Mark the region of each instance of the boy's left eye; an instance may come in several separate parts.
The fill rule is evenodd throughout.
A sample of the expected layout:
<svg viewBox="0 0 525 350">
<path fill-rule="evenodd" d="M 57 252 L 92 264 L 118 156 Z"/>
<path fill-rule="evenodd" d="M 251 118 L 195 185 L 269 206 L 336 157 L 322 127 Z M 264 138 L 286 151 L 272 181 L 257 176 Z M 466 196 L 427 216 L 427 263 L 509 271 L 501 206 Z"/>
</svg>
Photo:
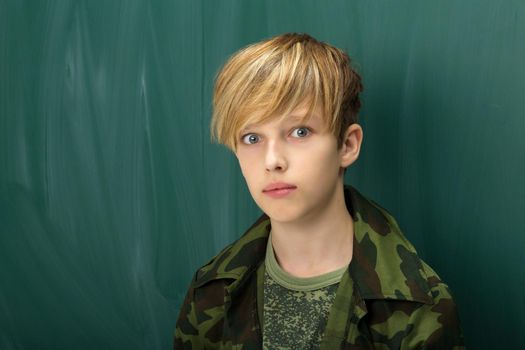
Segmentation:
<svg viewBox="0 0 525 350">
<path fill-rule="evenodd" d="M 310 133 L 310 132 L 309 128 L 305 127 L 301 127 L 294 129 L 295 130 L 291 133 L 293 134 L 297 131 L 298 131 L 297 134 L 299 138 L 303 138 L 304 137 L 308 134 Z"/>
<path fill-rule="evenodd" d="M 292 135 L 296 138 L 304 138 L 310 134 L 311 132 L 310 128 L 306 127 L 299 127 L 294 129 L 293 128 Z M 248 145 L 252 145 L 258 142 L 259 138 L 258 134 L 250 133 L 246 134 L 241 137 L 241 142 Z"/>
</svg>

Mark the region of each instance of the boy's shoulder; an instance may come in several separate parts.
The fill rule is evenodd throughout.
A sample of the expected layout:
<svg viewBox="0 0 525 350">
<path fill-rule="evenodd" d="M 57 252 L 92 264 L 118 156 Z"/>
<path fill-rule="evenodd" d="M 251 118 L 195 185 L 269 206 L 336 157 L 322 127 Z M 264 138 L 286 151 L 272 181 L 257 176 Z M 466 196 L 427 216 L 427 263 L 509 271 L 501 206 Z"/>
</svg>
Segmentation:
<svg viewBox="0 0 525 350">
<path fill-rule="evenodd" d="M 374 201 L 366 197 L 353 187 L 345 185 L 345 200 L 354 220 L 354 256 L 350 268 L 350 272 L 363 299 L 389 299 L 413 301 L 429 304 L 433 304 L 430 282 L 440 280 L 439 276 L 422 261 L 414 247 L 401 230 L 396 220 L 389 211 Z"/>
<path fill-rule="evenodd" d="M 196 271 L 192 285 L 195 289 L 213 280 L 224 279 L 238 280 L 248 273 L 254 271 L 264 259 L 266 250 L 266 246 L 270 230 L 270 219 L 266 214 L 262 214 L 238 239 L 229 244 Z"/>
</svg>

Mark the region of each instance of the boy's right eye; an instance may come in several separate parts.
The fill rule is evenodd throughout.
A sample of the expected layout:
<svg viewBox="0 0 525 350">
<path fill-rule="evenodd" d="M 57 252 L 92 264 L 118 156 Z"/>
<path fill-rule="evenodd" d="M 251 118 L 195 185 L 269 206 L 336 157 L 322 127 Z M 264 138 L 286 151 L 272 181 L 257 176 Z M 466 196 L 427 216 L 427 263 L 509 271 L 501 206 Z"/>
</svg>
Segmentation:
<svg viewBox="0 0 525 350">
<path fill-rule="evenodd" d="M 253 144 L 257 142 L 259 138 L 256 134 L 247 134 L 242 137 L 242 142 L 246 144 Z"/>
</svg>

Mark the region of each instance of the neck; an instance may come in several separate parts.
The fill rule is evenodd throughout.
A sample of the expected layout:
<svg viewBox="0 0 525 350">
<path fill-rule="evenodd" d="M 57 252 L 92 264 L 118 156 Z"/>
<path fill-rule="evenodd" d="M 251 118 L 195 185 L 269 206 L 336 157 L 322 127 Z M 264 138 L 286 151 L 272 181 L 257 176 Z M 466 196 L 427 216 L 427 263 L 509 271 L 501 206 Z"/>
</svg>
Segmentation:
<svg viewBox="0 0 525 350">
<path fill-rule="evenodd" d="M 349 264 L 352 258 L 353 242 L 353 220 L 345 205 L 343 186 L 342 181 L 331 201 L 319 211 L 307 218 L 301 218 L 300 222 L 277 222 L 271 219 L 272 233 L 272 243 L 277 261 L 283 270 L 297 277 L 311 277 L 333 271 Z"/>
</svg>

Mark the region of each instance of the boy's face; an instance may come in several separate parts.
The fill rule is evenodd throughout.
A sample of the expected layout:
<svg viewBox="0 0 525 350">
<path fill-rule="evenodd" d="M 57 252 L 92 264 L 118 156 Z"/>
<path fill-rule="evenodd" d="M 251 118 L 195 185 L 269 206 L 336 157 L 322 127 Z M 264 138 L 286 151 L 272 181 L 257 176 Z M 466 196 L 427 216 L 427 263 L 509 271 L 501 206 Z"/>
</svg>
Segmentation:
<svg viewBox="0 0 525 350">
<path fill-rule="evenodd" d="M 301 122 L 299 118 L 305 115 L 308 109 L 301 105 L 291 113 L 284 121 L 280 122 L 276 118 L 264 124 L 249 126 L 241 131 L 236 153 L 242 172 L 252 196 L 259 207 L 273 220 L 280 222 L 290 222 L 305 218 L 312 218 L 330 203 L 343 180 L 343 169 L 352 163 L 358 156 L 361 139 L 359 126 L 355 124 L 350 128 L 358 128 L 357 143 L 357 152 L 351 153 L 346 143 L 338 151 L 336 137 L 325 126 L 322 119 L 322 110 L 318 107 L 308 122 Z M 269 195 L 265 188 L 275 182 L 282 182 L 295 186 L 294 190 L 281 197 Z"/>
</svg>

